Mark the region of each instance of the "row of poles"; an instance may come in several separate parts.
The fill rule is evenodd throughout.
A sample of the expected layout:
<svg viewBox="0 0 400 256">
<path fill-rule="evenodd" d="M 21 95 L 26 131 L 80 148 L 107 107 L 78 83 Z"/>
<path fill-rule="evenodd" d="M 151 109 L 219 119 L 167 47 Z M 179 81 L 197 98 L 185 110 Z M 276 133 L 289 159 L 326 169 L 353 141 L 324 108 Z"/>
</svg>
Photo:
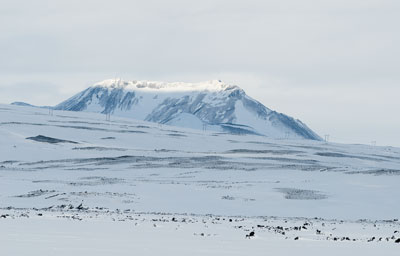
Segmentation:
<svg viewBox="0 0 400 256">
<path fill-rule="evenodd" d="M 324 136 L 324 140 L 326 143 L 330 142 L 330 136 L 329 134 L 325 134 Z M 106 113 L 105 116 L 105 120 L 107 121 L 111 121 L 111 113 Z M 53 115 L 54 110 L 51 108 L 48 109 L 48 113 L 50 116 L 54 116 Z M 285 132 L 284 140 L 285 138 L 286 140 L 290 138 L 290 134 L 289 132 Z M 204 123 L 202 129 L 204 132 L 207 131 L 207 124 Z M 377 142 L 375 141 L 371 141 L 371 145 L 374 146 L 378 145 L 377 144 Z"/>
</svg>

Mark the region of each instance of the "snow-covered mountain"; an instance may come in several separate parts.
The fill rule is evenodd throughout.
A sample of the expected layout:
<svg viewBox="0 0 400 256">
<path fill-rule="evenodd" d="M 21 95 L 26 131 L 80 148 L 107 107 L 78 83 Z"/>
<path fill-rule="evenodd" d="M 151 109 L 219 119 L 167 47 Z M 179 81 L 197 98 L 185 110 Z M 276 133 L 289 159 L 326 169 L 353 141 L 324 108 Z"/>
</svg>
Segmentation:
<svg viewBox="0 0 400 256">
<path fill-rule="evenodd" d="M 57 110 L 86 111 L 108 114 L 164 124 L 191 128 L 212 130 L 240 134 L 259 134 L 274 138 L 281 138 L 285 137 L 318 140 L 322 139 L 302 122 L 286 115 L 271 110 L 249 96 L 240 88 L 234 85 L 229 85 L 218 80 L 199 83 L 175 83 L 140 81 L 123 81 L 119 79 L 101 81 L 59 104 L 53 108 Z"/>
</svg>

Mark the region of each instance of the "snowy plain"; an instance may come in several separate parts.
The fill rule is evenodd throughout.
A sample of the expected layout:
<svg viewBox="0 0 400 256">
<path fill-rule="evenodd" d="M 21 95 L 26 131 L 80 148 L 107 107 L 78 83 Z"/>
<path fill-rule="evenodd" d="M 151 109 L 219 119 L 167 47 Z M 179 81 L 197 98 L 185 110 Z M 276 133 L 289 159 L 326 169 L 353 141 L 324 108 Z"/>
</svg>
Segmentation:
<svg viewBox="0 0 400 256">
<path fill-rule="evenodd" d="M 188 255 L 270 255 L 318 255 L 378 255 L 399 255 L 400 245 L 394 241 L 400 238 L 400 225 L 398 221 L 400 210 L 400 148 L 364 145 L 348 145 L 306 140 L 276 139 L 252 135 L 232 135 L 219 132 L 187 129 L 112 116 L 107 122 L 104 115 L 94 113 L 55 111 L 50 115 L 47 109 L 20 106 L 0 105 L 0 255 L 130 255 Z M 255 236 L 247 237 L 253 231 Z"/>
</svg>

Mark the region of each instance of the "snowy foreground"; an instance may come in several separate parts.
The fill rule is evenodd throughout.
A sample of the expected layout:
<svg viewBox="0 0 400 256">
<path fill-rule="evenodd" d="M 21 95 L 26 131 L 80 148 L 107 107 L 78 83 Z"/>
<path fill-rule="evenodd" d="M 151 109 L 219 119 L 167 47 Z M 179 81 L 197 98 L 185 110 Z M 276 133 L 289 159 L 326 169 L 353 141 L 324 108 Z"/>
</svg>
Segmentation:
<svg viewBox="0 0 400 256">
<path fill-rule="evenodd" d="M 108 121 L 101 114 L 55 111 L 51 116 L 46 109 L 0 105 L 0 255 L 249 255 L 398 255 L 400 248 L 400 224 L 398 220 L 400 211 L 400 148 L 337 144 L 300 140 L 274 140 L 259 136 L 239 136 L 165 126 L 145 122 L 113 117 Z"/>
</svg>

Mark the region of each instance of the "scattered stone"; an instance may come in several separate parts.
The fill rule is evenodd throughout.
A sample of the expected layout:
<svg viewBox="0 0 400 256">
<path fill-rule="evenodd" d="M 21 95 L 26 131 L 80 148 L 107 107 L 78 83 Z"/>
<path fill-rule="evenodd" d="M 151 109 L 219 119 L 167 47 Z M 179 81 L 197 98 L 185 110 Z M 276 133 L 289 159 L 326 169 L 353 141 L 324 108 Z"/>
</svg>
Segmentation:
<svg viewBox="0 0 400 256">
<path fill-rule="evenodd" d="M 250 238 L 255 236 L 255 232 L 253 231 L 250 232 L 250 233 L 246 235 L 246 238 L 249 238 L 250 240 Z"/>
</svg>

